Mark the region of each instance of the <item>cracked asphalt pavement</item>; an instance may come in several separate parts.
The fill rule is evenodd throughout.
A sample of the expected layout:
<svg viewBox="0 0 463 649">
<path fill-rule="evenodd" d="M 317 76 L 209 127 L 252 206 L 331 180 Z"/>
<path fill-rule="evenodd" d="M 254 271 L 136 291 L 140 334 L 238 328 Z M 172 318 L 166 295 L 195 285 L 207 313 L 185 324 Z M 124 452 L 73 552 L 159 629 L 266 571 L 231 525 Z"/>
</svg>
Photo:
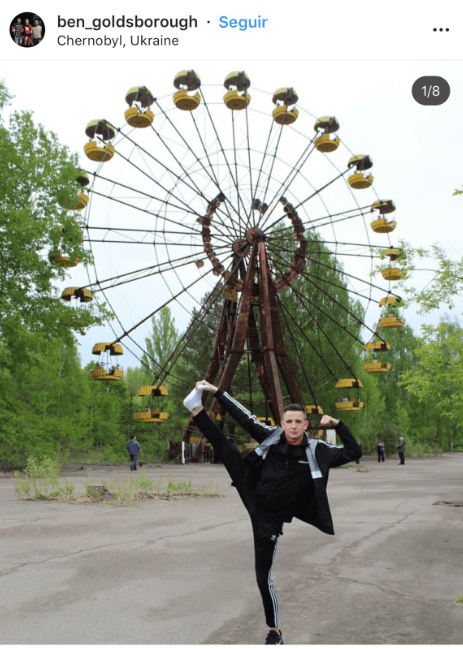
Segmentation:
<svg viewBox="0 0 463 649">
<path fill-rule="evenodd" d="M 10 476 L 0 476 L 0 644 L 263 644 L 266 633 L 261 602 L 254 577 L 252 537 L 247 515 L 222 465 L 152 465 L 146 470 L 154 482 L 172 475 L 175 481 L 192 479 L 193 487 L 199 489 L 211 480 L 223 497 L 213 498 L 141 501 L 127 508 L 102 503 L 81 505 L 39 501 L 17 501 Z M 463 503 L 463 453 L 410 461 L 402 467 L 394 457 L 379 465 L 375 460 L 362 460 L 360 473 L 355 466 L 331 471 L 328 492 L 336 534 L 332 538 L 297 520 L 285 527 L 272 573 L 279 598 L 281 626 L 286 644 L 461 644 L 463 640 L 463 606 L 453 601 L 463 594 L 463 507 L 433 504 L 440 501 Z M 91 469 L 98 484 L 112 473 L 125 478 L 129 467 Z M 88 471 L 67 473 L 81 488 Z"/>
</svg>

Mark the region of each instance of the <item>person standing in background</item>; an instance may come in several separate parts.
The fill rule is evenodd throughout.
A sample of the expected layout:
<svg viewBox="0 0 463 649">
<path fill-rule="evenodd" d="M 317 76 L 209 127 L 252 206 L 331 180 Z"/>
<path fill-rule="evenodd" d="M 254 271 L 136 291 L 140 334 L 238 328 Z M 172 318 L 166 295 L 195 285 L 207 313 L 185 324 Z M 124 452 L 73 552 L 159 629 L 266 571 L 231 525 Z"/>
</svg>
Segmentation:
<svg viewBox="0 0 463 649">
<path fill-rule="evenodd" d="M 405 442 L 403 437 L 399 437 L 399 443 L 397 446 L 399 457 L 400 460 L 399 465 L 404 465 L 405 463 Z"/>
<path fill-rule="evenodd" d="M 139 443 L 136 439 L 136 435 L 132 435 L 126 447 L 129 452 L 131 461 L 130 468 L 131 471 L 137 471 L 137 465 L 138 453 L 142 451 Z"/>
<path fill-rule="evenodd" d="M 378 462 L 385 461 L 384 447 L 384 443 L 382 439 L 378 439 L 378 443 L 376 444 L 376 448 L 378 455 Z"/>
<path fill-rule="evenodd" d="M 357 439 L 357 443 L 359 447 L 360 451 L 362 451 L 362 447 L 361 444 L 360 439 Z M 360 460 L 358 457 L 355 461 L 356 464 L 360 464 Z"/>
</svg>

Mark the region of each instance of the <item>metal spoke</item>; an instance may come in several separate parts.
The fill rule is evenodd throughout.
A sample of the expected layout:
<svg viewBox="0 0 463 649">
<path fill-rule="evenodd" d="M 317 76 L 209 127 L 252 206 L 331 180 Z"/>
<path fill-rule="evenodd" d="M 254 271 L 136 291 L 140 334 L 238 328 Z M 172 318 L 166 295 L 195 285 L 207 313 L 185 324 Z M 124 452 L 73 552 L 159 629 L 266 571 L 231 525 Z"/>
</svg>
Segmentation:
<svg viewBox="0 0 463 649">
<path fill-rule="evenodd" d="M 229 171 L 230 175 L 232 179 L 235 183 L 235 188 L 237 191 L 239 202 L 242 206 L 244 212 L 246 215 L 246 209 L 242 199 L 241 195 L 235 182 L 233 176 L 228 159 L 226 155 L 223 147 L 214 121 L 212 118 L 208 104 L 201 89 L 200 89 L 200 93 L 208 116 L 216 137 L 225 162 Z M 241 221 L 240 215 L 238 214 L 239 221 Z"/>
<path fill-rule="evenodd" d="M 323 281 L 325 281 L 324 279 L 310 274 L 303 270 L 299 273 L 313 286 L 314 286 L 335 303 L 359 324 L 369 330 L 373 334 L 377 333 L 369 327 L 359 318 L 347 308 L 315 282 L 312 278 Z M 349 294 L 353 292 L 341 285 L 337 285 L 331 282 L 327 282 L 343 290 Z M 317 307 L 320 311 L 334 322 L 338 322 L 332 318 L 332 317 L 319 307 Z M 348 333 L 354 337 L 359 342 L 363 342 L 358 338 L 350 333 L 348 329 L 342 328 Z M 283 257 L 277 255 L 281 258 Z"/>
</svg>

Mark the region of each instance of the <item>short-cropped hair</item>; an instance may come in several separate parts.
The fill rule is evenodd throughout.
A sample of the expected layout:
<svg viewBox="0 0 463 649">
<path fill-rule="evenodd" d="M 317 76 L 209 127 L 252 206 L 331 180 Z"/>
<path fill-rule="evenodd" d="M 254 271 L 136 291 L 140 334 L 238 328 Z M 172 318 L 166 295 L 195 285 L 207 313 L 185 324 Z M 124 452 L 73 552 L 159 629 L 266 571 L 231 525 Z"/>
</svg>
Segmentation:
<svg viewBox="0 0 463 649">
<path fill-rule="evenodd" d="M 307 413 L 306 409 L 300 404 L 295 403 L 291 404 L 290 404 L 284 408 L 283 415 L 288 411 L 292 411 L 303 412 L 305 416 L 306 419 L 307 417 Z"/>
</svg>

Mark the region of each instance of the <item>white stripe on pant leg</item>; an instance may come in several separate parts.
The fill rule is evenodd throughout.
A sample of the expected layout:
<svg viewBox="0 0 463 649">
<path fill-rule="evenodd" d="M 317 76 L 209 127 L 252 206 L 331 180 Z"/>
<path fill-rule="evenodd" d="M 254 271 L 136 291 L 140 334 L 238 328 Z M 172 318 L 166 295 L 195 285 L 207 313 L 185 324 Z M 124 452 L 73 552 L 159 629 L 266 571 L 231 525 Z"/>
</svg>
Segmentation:
<svg viewBox="0 0 463 649">
<path fill-rule="evenodd" d="M 273 555 L 272 559 L 272 563 L 269 572 L 268 579 L 268 583 L 269 591 L 273 604 L 275 623 L 275 627 L 278 627 L 279 623 L 279 618 L 278 599 L 272 578 L 272 571 L 277 549 L 279 538 L 279 536 L 276 541 Z"/>
</svg>

